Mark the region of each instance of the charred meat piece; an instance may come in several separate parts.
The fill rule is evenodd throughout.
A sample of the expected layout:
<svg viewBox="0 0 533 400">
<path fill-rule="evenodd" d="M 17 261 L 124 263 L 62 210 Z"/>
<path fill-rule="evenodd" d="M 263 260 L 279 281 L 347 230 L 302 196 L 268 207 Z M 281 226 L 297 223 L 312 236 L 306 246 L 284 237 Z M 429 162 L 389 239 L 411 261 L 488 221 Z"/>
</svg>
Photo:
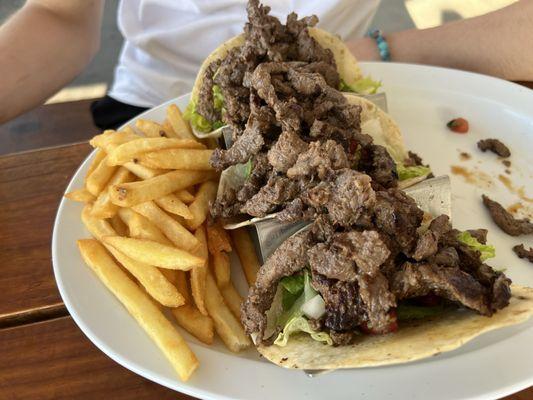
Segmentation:
<svg viewBox="0 0 533 400">
<path fill-rule="evenodd" d="M 436 254 L 428 259 L 430 262 L 438 265 L 454 267 L 459 267 L 459 256 L 456 249 L 453 247 L 444 247 L 439 249 Z"/>
<path fill-rule="evenodd" d="M 304 202 L 317 210 L 326 209 L 328 213 L 328 218 L 332 224 L 342 226 L 349 226 L 356 222 L 362 215 L 368 213 L 372 208 L 376 201 L 375 194 L 370 185 L 371 180 L 369 176 L 350 169 L 337 170 L 333 181 L 324 181 L 306 192 L 303 197 Z"/>
<path fill-rule="evenodd" d="M 268 160 L 275 170 L 279 172 L 286 172 L 293 166 L 300 154 L 305 152 L 309 145 L 301 139 L 298 134 L 293 131 L 286 131 L 281 134 L 276 142 L 268 152 Z"/>
<path fill-rule="evenodd" d="M 488 303 L 486 289 L 477 281 L 472 276 L 457 268 L 449 267 L 442 267 L 432 264 L 423 263 L 417 264 L 406 262 L 394 276 L 391 283 L 392 290 L 398 299 L 402 299 L 421 296 L 432 293 L 450 300 L 455 301 L 484 315 L 490 316 L 492 311 Z"/>
<path fill-rule="evenodd" d="M 273 175 L 275 176 L 270 177 L 265 186 L 261 187 L 259 191 L 247 201 L 241 209 L 241 213 L 248 214 L 257 217 L 263 217 L 274 210 L 279 206 L 294 199 L 299 192 L 299 187 L 298 182 L 294 181 L 282 176 Z"/>
<path fill-rule="evenodd" d="M 372 145 L 374 144 L 362 148 L 361 157 L 359 164 L 359 169 L 363 171 L 372 177 L 373 182 L 377 183 L 385 188 L 397 187 L 398 177 L 396 169 L 396 164 L 384 147 L 380 145 Z"/>
<path fill-rule="evenodd" d="M 436 254 L 440 237 L 444 234 L 451 230 L 451 225 L 449 221 L 449 217 L 446 215 L 440 215 L 440 216 L 432 220 L 427 231 L 420 235 L 417 242 L 415 250 L 412 256 L 415 260 L 420 261 Z"/>
<path fill-rule="evenodd" d="M 307 263 L 307 253 L 309 242 L 309 232 L 307 231 L 293 236 L 280 245 L 259 270 L 255 284 L 250 289 L 248 296 L 244 302 L 241 309 L 241 320 L 247 333 L 259 333 L 260 340 L 268 339 L 263 337 L 263 333 L 266 326 L 266 317 L 265 312 L 270 308 L 279 282 L 283 277 L 292 275 L 304 268 Z"/>
<path fill-rule="evenodd" d="M 524 244 L 518 244 L 520 245 L 516 245 L 512 248 L 516 255 L 520 258 L 524 258 L 528 260 L 529 262 L 533 263 L 533 248 L 529 248 L 529 250 L 527 250 L 524 246 Z"/>
<path fill-rule="evenodd" d="M 477 142 L 477 146 L 481 151 L 486 152 L 487 150 L 491 151 L 501 157 L 505 158 L 510 157 L 511 153 L 507 146 L 497 139 L 484 139 Z"/>
<path fill-rule="evenodd" d="M 211 206 L 211 215 L 215 218 L 219 217 L 223 218 L 227 218 L 232 217 L 240 213 L 240 209 L 243 204 L 238 201 L 236 194 L 234 190 L 228 190 L 223 193 L 221 197 L 217 198 L 215 202 Z"/>
<path fill-rule="evenodd" d="M 329 279 L 321 275 L 313 273 L 311 285 L 321 294 L 325 302 L 326 308 L 326 313 L 324 319 L 324 326 L 329 329 L 337 331 L 347 331 L 356 329 L 358 326 L 367 321 L 364 306 L 360 297 L 357 282 L 346 282 Z"/>
<path fill-rule="evenodd" d="M 476 229 L 474 230 L 467 230 L 468 233 L 472 236 L 479 242 L 482 244 L 486 244 L 487 242 L 487 238 L 488 230 L 486 229 Z"/>
<path fill-rule="evenodd" d="M 355 336 L 355 332 L 343 332 L 331 330 L 329 334 L 332 340 L 334 346 L 339 346 L 346 345 L 350 344 L 353 340 Z"/>
<path fill-rule="evenodd" d="M 529 219 L 516 219 L 498 203 L 492 200 L 487 195 L 482 195 L 483 203 L 488 210 L 493 220 L 503 231 L 512 236 L 524 235 L 533 233 L 533 223 L 531 223 Z"/>
<path fill-rule="evenodd" d="M 316 176 L 322 181 L 335 170 L 349 168 L 349 164 L 343 147 L 333 140 L 328 140 L 325 142 L 314 142 L 310 143 L 306 151 L 302 151 L 298 150 L 297 155 L 297 160 L 295 164 L 293 163 L 292 167 L 286 171 L 289 178 L 310 177 Z"/>
<path fill-rule="evenodd" d="M 268 162 L 266 154 L 262 153 L 258 153 L 252 160 L 252 170 L 248 178 L 240 189 L 237 193 L 237 198 L 239 202 L 243 203 L 250 199 L 254 195 L 255 195 L 266 182 L 268 178 L 268 174 L 272 168 Z"/>
<path fill-rule="evenodd" d="M 377 228 L 392 237 L 399 245 L 401 250 L 407 254 L 410 254 L 412 249 L 415 245 L 417 236 L 416 232 L 422 221 L 423 217 L 423 211 L 419 209 L 414 200 L 401 191 L 396 189 L 389 189 L 389 190 L 376 192 L 376 204 L 374 208 L 374 219 Z"/>
</svg>

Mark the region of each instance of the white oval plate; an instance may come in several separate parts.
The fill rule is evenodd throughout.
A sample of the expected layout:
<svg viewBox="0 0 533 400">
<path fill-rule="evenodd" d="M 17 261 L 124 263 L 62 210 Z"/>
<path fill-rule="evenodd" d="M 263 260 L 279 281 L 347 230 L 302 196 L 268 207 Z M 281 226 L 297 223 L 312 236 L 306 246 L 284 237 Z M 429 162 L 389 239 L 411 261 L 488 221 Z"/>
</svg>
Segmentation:
<svg viewBox="0 0 533 400">
<path fill-rule="evenodd" d="M 59 207 L 54 227 L 52 250 L 55 277 L 62 297 L 70 313 L 80 328 L 96 346 L 121 365 L 153 381 L 187 394 L 208 399 L 358 399 L 371 398 L 424 399 L 497 398 L 533 385 L 533 321 L 483 335 L 457 350 L 422 361 L 397 366 L 338 371 L 311 379 L 299 371 L 285 370 L 260 359 L 254 350 L 235 355 L 227 351 L 219 341 L 209 348 L 185 334 L 200 362 L 200 367 L 187 383 L 181 382 L 163 355 L 123 307 L 83 263 L 76 246 L 76 239 L 90 236 L 80 221 L 81 204 L 63 200 Z M 490 175 L 504 174 L 504 167 L 493 153 L 480 153 L 475 146 L 476 141 L 484 137 L 501 138 L 512 150 L 512 172 L 510 176 L 516 186 L 524 186 L 532 198 L 533 134 L 533 91 L 505 81 L 480 75 L 433 67 L 388 63 L 361 63 L 364 71 L 381 80 L 388 96 L 390 113 L 399 123 L 409 148 L 419 153 L 432 167 L 436 175 L 449 173 L 451 164 L 480 168 Z M 511 245 L 521 242 L 533 246 L 531 237 L 518 239 L 507 236 L 494 225 L 481 204 L 480 194 L 485 192 L 506 205 L 519 201 L 496 179 L 485 189 L 466 184 L 461 177 L 451 175 L 454 194 L 454 225 L 458 228 L 489 228 L 489 241 L 497 246 L 497 257 L 490 261 L 492 265 L 507 268 L 507 274 L 517 283 L 533 287 L 533 266 L 513 255 Z M 454 134 L 446 128 L 446 121 L 459 116 L 469 119 L 471 129 L 467 135 Z M 166 106 L 174 102 L 183 109 L 189 96 L 184 96 L 146 112 L 141 117 L 160 121 L 164 119 Z M 89 156 L 74 175 L 66 191 L 81 187 L 91 156 Z M 232 272 L 243 290 L 242 274 L 235 262 Z M 472 160 L 459 162 L 459 149 L 473 155 Z"/>
</svg>

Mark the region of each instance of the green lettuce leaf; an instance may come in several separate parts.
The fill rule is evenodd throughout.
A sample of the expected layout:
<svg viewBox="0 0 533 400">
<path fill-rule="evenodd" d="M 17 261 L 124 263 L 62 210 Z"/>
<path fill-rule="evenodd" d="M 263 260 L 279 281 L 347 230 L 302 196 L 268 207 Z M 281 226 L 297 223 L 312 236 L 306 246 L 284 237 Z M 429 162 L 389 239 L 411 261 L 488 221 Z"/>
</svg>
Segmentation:
<svg viewBox="0 0 533 400">
<path fill-rule="evenodd" d="M 183 118 L 190 123 L 195 130 L 205 133 L 208 133 L 225 125 L 222 121 L 216 121 L 212 123 L 202 116 L 196 112 L 196 101 L 190 101 L 183 115 Z M 212 89 L 213 93 L 214 108 L 222 113 L 225 112 L 224 103 L 224 98 L 220 89 L 218 85 L 213 85 Z"/>
<path fill-rule="evenodd" d="M 328 345 L 332 345 L 333 343 L 331 338 L 328 333 L 324 332 L 318 332 L 314 330 L 310 327 L 309 322 L 306 318 L 302 316 L 297 316 L 299 317 L 292 318 L 285 326 L 282 332 L 279 333 L 274 343 L 279 346 L 286 346 L 291 334 L 298 332 L 303 332 L 308 333 L 311 337 L 313 339 Z"/>
<path fill-rule="evenodd" d="M 253 165 L 252 164 L 252 160 L 251 157 L 245 165 L 244 175 L 245 179 L 248 179 L 251 174 Z"/>
<path fill-rule="evenodd" d="M 495 257 L 495 247 L 492 245 L 483 245 L 474 237 L 469 233 L 469 232 L 465 231 L 458 234 L 457 239 L 470 247 L 475 250 L 479 251 L 481 254 L 480 260 L 483 261 L 487 260 L 487 259 Z"/>
<path fill-rule="evenodd" d="M 296 279 L 285 281 L 293 292 L 291 293 L 282 283 L 283 297 L 283 313 L 280 314 L 277 320 L 277 326 L 284 326 L 292 319 L 303 315 L 301 308 L 304 303 L 318 294 L 312 287 L 310 283 L 311 280 L 310 275 L 308 270 L 304 270 L 303 274 L 294 276 L 296 277 L 301 276 L 303 279 L 303 290 L 296 291 L 300 288 L 300 283 Z"/>
<path fill-rule="evenodd" d="M 398 320 L 405 320 L 422 319 L 431 316 L 437 315 L 441 313 L 445 310 L 445 307 L 441 305 L 429 307 L 427 306 L 421 306 L 406 304 L 399 304 L 396 311 Z"/>
<path fill-rule="evenodd" d="M 349 85 L 341 79 L 339 87 L 340 91 L 348 92 L 352 92 L 362 94 L 375 94 L 381 85 L 381 82 L 373 80 L 369 75 L 356 81 L 353 85 Z"/>
<path fill-rule="evenodd" d="M 432 170 L 428 167 L 424 166 L 413 166 L 407 167 L 401 164 L 397 164 L 397 171 L 399 180 L 405 180 L 429 174 Z"/>
</svg>

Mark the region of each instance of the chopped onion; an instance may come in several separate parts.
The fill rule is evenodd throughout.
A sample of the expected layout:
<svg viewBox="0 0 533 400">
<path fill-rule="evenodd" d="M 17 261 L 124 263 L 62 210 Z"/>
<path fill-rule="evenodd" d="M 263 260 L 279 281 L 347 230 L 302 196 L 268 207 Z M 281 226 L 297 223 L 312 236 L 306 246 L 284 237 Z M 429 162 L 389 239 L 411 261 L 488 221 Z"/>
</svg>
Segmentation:
<svg viewBox="0 0 533 400">
<path fill-rule="evenodd" d="M 305 303 L 303 305 L 301 309 L 304 314 L 308 317 L 314 319 L 318 319 L 325 314 L 325 303 L 320 295 L 316 295 Z"/>
</svg>

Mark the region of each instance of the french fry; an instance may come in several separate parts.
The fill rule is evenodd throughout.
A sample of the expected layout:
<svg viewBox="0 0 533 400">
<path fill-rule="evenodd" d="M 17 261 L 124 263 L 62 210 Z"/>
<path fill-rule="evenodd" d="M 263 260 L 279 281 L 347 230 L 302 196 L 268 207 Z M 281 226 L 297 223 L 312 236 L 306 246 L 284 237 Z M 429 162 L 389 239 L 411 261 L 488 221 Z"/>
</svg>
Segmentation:
<svg viewBox="0 0 533 400">
<path fill-rule="evenodd" d="M 213 320 L 208 316 L 201 314 L 199 310 L 191 303 L 191 296 L 188 289 L 186 273 L 183 271 L 175 271 L 177 276 L 176 283 L 179 291 L 184 294 L 187 304 L 178 308 L 172 309 L 172 312 L 179 325 L 198 339 L 207 344 L 212 344 L 214 336 Z"/>
<path fill-rule="evenodd" d="M 165 119 L 162 125 L 164 131 L 168 138 L 178 138 L 181 136 L 177 135 L 177 134 L 172 127 L 168 119 Z"/>
<path fill-rule="evenodd" d="M 190 128 L 188 123 L 183 119 L 181 112 L 178 106 L 172 103 L 167 109 L 167 117 L 174 131 L 179 137 L 185 138 L 196 139 L 192 132 Z"/>
<path fill-rule="evenodd" d="M 87 176 L 86 183 L 86 187 L 89 192 L 94 196 L 98 196 L 115 173 L 118 168 L 113 166 L 107 166 L 107 157 L 106 155 L 94 170 Z"/>
<path fill-rule="evenodd" d="M 259 269 L 259 263 L 255 249 L 255 247 L 248 233 L 245 228 L 240 228 L 235 230 L 231 230 L 230 233 L 231 237 L 245 275 L 247 281 L 249 285 L 253 285 L 256 280 L 257 273 Z"/>
<path fill-rule="evenodd" d="M 241 305 L 243 300 L 241 296 L 237 291 L 234 286 L 232 282 L 229 283 L 222 287 L 219 288 L 226 304 L 230 310 L 237 319 L 240 319 L 240 313 Z"/>
<path fill-rule="evenodd" d="M 176 276 L 177 270 L 166 269 L 164 268 L 159 268 L 159 270 L 168 281 L 169 282 L 174 286 L 175 286 L 176 282 Z"/>
<path fill-rule="evenodd" d="M 97 198 L 91 194 L 87 189 L 83 188 L 82 189 L 78 189 L 71 192 L 65 194 L 64 197 L 70 200 L 78 202 L 88 203 L 92 202 Z"/>
<path fill-rule="evenodd" d="M 113 217 L 116 213 L 119 207 L 111 202 L 109 195 L 109 190 L 107 188 L 101 191 L 93 205 L 92 210 L 92 215 L 98 218 L 109 218 Z M 120 167 L 110 179 L 107 185 L 110 186 L 132 181 L 134 180 L 134 175 L 130 171 L 123 167 Z"/>
<path fill-rule="evenodd" d="M 194 200 L 194 195 L 190 193 L 186 188 L 175 193 L 178 198 L 183 202 L 186 204 L 189 204 L 193 202 Z"/>
<path fill-rule="evenodd" d="M 209 225 L 207 227 L 208 248 L 210 253 L 213 254 L 223 251 L 228 252 L 228 253 L 232 251 L 231 243 L 229 235 L 227 231 L 223 228 L 221 224 L 217 222 L 217 223 Z"/>
<path fill-rule="evenodd" d="M 133 162 L 128 162 L 122 165 L 131 172 L 138 177 L 142 179 L 149 179 L 162 174 L 169 172 L 168 170 L 152 169 L 144 166 L 140 164 L 137 164 Z"/>
<path fill-rule="evenodd" d="M 204 226 L 199 226 L 195 233 L 195 237 L 199 240 L 200 245 L 195 253 L 197 256 L 205 260 L 204 264 L 200 267 L 193 268 L 190 273 L 192 295 L 195 303 L 199 311 L 204 315 L 208 315 L 205 305 L 206 276 L 208 265 L 208 258 L 209 258 L 207 246 L 207 240 Z"/>
<path fill-rule="evenodd" d="M 166 134 L 162 126 L 154 121 L 142 119 L 138 119 L 136 122 L 136 128 L 142 132 L 146 137 L 166 137 Z"/>
<path fill-rule="evenodd" d="M 206 220 L 209 210 L 210 203 L 214 202 L 216 196 L 218 184 L 212 181 L 208 181 L 201 184 L 196 194 L 195 199 L 189 206 L 190 211 L 193 215 L 192 219 L 187 220 L 187 224 L 190 230 L 195 230 L 199 226 Z"/>
<path fill-rule="evenodd" d="M 100 219 L 93 217 L 91 213 L 92 206 L 88 204 L 84 206 L 82 211 L 81 218 L 83 223 L 92 236 L 96 238 L 101 241 L 104 236 L 116 236 L 117 232 L 111 225 L 108 220 Z"/>
<path fill-rule="evenodd" d="M 128 162 L 134 161 L 138 157 L 145 157 L 144 153 L 160 151 L 166 149 L 205 149 L 205 146 L 195 140 L 189 139 L 181 139 L 158 137 L 153 137 L 151 138 L 141 138 L 124 143 L 113 149 L 108 155 L 107 161 L 109 165 L 122 165 Z M 180 168 L 172 168 L 176 170 Z"/>
<path fill-rule="evenodd" d="M 227 253 L 223 252 L 218 252 L 213 254 L 212 255 L 212 264 L 213 270 L 217 284 L 220 288 L 230 283 L 230 259 Z"/>
<path fill-rule="evenodd" d="M 116 215 L 109 219 L 110 224 L 117 233 L 118 235 L 123 236 L 128 236 L 129 234 L 129 230 L 127 225 L 123 223 L 123 221 Z"/>
<path fill-rule="evenodd" d="M 209 160 L 214 150 L 202 149 L 178 148 L 168 148 L 147 153 L 141 154 L 137 157 L 140 163 L 150 168 L 163 169 L 196 170 L 212 170 Z"/>
<path fill-rule="evenodd" d="M 185 203 L 181 201 L 177 195 L 174 194 L 170 194 L 155 200 L 155 203 L 164 210 L 170 213 L 175 214 L 181 216 L 186 219 L 192 219 L 193 216 L 188 207 Z"/>
<path fill-rule="evenodd" d="M 181 171 L 177 170 L 160 175 L 141 181 L 131 182 L 113 186 L 110 192 L 111 200 L 116 204 L 122 207 L 130 207 L 134 205 L 159 198 L 171 193 L 184 189 L 190 186 L 216 178 L 217 174 L 212 171 Z"/>
<path fill-rule="evenodd" d="M 185 299 L 176 288 L 164 275 L 159 269 L 147 264 L 135 260 L 129 257 L 112 247 L 108 245 L 107 249 L 114 257 L 121 264 L 131 273 L 154 299 L 161 304 L 168 307 L 179 307 L 185 303 Z"/>
<path fill-rule="evenodd" d="M 141 239 L 136 239 L 117 236 L 105 236 L 101 239 L 105 244 L 109 245 L 133 259 L 143 263 L 164 268 L 172 269 L 189 270 L 196 267 L 201 267 L 206 260 L 177 248 L 164 245 L 157 242 Z"/>
<path fill-rule="evenodd" d="M 141 137 L 135 134 L 131 128 L 127 127 L 127 128 L 120 131 L 108 130 L 104 131 L 102 134 L 94 136 L 89 142 L 93 147 L 97 147 L 104 150 L 108 153 L 117 146 L 132 140 L 138 139 Z"/>
<path fill-rule="evenodd" d="M 118 266 L 100 243 L 95 240 L 79 240 L 78 245 L 82 257 L 108 289 L 113 293 L 162 351 L 183 381 L 187 380 L 199 365 L 198 360 L 179 333 L 149 298 Z"/>
<path fill-rule="evenodd" d="M 213 320 L 215 329 L 217 333 L 221 338 L 228 349 L 234 352 L 238 352 L 250 346 L 251 344 L 250 338 L 246 335 L 239 321 L 232 313 L 225 303 L 212 275 L 208 271 L 206 279 L 206 289 L 205 304 L 208 312 Z"/>
<path fill-rule="evenodd" d="M 94 170 L 106 156 L 106 152 L 102 149 L 98 149 L 93 159 L 90 164 L 86 174 L 85 179 L 86 181 L 86 177 L 90 175 Z"/>
<path fill-rule="evenodd" d="M 200 244 L 197 238 L 178 222 L 163 211 L 153 202 L 149 201 L 150 202 L 144 202 L 132 207 L 134 211 L 144 216 L 163 232 L 168 239 L 178 248 L 188 251 L 195 251 Z"/>
<path fill-rule="evenodd" d="M 145 239 L 157 242 L 165 245 L 172 246 L 172 242 L 151 222 L 148 219 L 129 208 L 119 208 L 118 215 L 123 222 L 129 227 L 129 236 L 138 239 Z"/>
</svg>

